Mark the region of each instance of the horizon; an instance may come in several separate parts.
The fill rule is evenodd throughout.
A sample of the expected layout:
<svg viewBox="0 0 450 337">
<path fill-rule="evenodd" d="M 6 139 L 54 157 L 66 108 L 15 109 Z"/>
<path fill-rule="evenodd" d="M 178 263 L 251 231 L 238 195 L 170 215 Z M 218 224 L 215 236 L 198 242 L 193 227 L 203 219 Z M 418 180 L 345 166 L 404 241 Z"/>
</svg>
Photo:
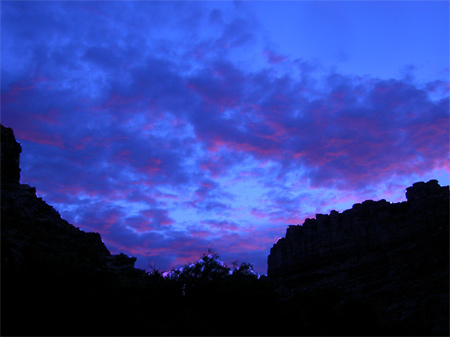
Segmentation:
<svg viewBox="0 0 450 337">
<path fill-rule="evenodd" d="M 228 267 L 234 261 L 251 263 L 258 274 L 266 276 L 269 251 L 290 225 L 302 224 L 306 219 L 335 210 L 340 212 L 366 200 L 405 201 L 406 188 L 416 182 L 436 179 L 441 186 L 449 185 L 449 2 L 154 2 L 34 2 L 2 2 L 1 89 L 2 126 L 11 127 L 21 147 L 21 183 L 30 185 L 71 224 L 87 232 L 98 232 L 109 251 L 137 257 L 136 267 L 147 270 L 152 266 L 166 272 L 196 261 L 210 247 Z"/>
</svg>

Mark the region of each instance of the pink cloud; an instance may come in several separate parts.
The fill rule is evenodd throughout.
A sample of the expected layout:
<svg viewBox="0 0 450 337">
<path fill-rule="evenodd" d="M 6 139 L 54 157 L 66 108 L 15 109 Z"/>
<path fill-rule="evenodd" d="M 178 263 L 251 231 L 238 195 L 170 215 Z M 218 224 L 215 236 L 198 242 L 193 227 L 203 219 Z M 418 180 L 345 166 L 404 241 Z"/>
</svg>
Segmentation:
<svg viewBox="0 0 450 337">
<path fill-rule="evenodd" d="M 255 208 L 253 208 L 250 213 L 253 216 L 257 218 L 264 219 L 268 217 L 268 213 L 267 215 L 265 212 Z"/>
<path fill-rule="evenodd" d="M 17 137 L 22 140 L 30 141 L 38 144 L 50 146 L 54 146 L 63 149 L 67 148 L 66 147 L 62 138 L 59 134 L 48 134 L 36 129 L 29 129 L 27 130 L 23 129 L 19 129 L 17 133 Z"/>
<path fill-rule="evenodd" d="M 174 220 L 169 217 L 168 212 L 167 210 L 157 209 L 146 209 L 148 210 L 144 210 L 140 211 L 140 215 L 141 214 L 145 217 L 155 226 L 168 226 L 174 223 Z"/>
<path fill-rule="evenodd" d="M 159 166 L 161 165 L 162 161 L 161 159 L 157 158 L 151 158 L 147 160 L 147 164 L 145 170 L 147 173 L 148 174 L 152 174 L 155 172 L 161 171 L 161 169 Z"/>
<path fill-rule="evenodd" d="M 224 220 L 223 221 L 213 220 L 208 220 L 204 221 L 201 221 L 200 223 L 211 227 L 212 228 L 217 228 L 223 230 L 230 231 L 235 231 L 239 229 L 239 225 L 233 222 L 228 221 Z"/>
<path fill-rule="evenodd" d="M 449 136 L 448 97 L 440 101 L 434 97 L 448 94 L 448 82 L 434 81 L 420 86 L 408 80 L 384 80 L 333 73 L 321 78 L 313 71 L 320 68 L 311 62 L 290 59 L 269 48 L 259 51 L 267 62 L 265 67 L 248 69 L 230 57 L 232 50 L 252 41 L 254 26 L 222 16 L 216 23 L 218 30 L 203 40 L 170 41 L 173 36 L 165 34 L 152 41 L 152 35 L 141 36 L 149 21 L 124 10 L 129 16 L 116 22 L 97 5 L 64 5 L 74 18 L 69 25 L 61 21 L 61 30 L 34 30 L 39 39 L 26 39 L 30 60 L 20 59 L 28 73 L 11 72 L 2 92 L 2 123 L 11 124 L 24 147 L 23 176 L 27 182 L 35 182 L 49 200 L 57 200 L 69 215 L 87 229 L 101 232 L 113 249 L 124 249 L 145 259 L 149 257 L 165 266 L 196 261 L 203 250 L 212 245 L 223 251 L 226 259 L 239 256 L 256 258 L 263 267 L 271 243 L 275 242 L 287 224 L 301 223 L 305 213 L 365 195 L 397 177 L 425 176 L 436 170 L 449 171 Z M 222 182 L 229 172 L 231 186 L 252 178 L 267 195 L 256 205 L 239 204 L 234 210 Z M 168 208 L 176 206 L 195 215 L 183 220 L 187 232 L 176 231 Z M 50 12 L 37 6 L 29 17 L 26 10 L 19 27 L 34 28 L 36 17 L 47 19 Z M 90 13 L 116 26 L 114 39 L 108 42 L 95 20 L 88 21 Z M 147 205 L 147 209 L 136 215 L 130 209 L 117 207 L 121 200 Z M 233 216 L 234 212 L 256 221 L 252 229 Z M 137 50 L 145 41 L 154 43 L 150 54 Z M 316 195 L 321 189 L 342 191 L 342 195 Z M 70 36 L 73 22 L 81 23 L 75 35 Z M 311 200 L 301 195 L 305 188 L 312 190 Z M 73 38 L 84 43 L 61 43 Z M 258 228 L 256 224 L 263 223 L 271 229 Z M 189 36 L 198 36 L 198 31 L 188 31 Z M 182 49 L 174 50 L 171 43 Z"/>
<path fill-rule="evenodd" d="M 164 193 L 156 192 L 157 193 L 152 193 L 151 196 L 155 199 L 161 200 L 162 199 L 168 199 L 176 201 L 178 201 L 180 200 L 180 196 L 168 193 Z"/>
<path fill-rule="evenodd" d="M 26 95 L 28 91 L 33 91 L 36 87 L 34 83 L 24 83 L 18 82 L 13 84 L 9 90 L 3 93 L 2 93 L 1 97 L 2 101 L 3 104 L 16 102 L 20 100 L 21 96 Z"/>
</svg>

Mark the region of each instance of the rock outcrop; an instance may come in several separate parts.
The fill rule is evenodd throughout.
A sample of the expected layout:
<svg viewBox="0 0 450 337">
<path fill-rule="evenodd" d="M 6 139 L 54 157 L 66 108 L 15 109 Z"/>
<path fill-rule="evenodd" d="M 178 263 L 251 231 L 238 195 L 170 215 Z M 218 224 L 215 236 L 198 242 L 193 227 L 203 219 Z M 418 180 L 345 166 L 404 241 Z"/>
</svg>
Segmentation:
<svg viewBox="0 0 450 337">
<path fill-rule="evenodd" d="M 105 246 L 98 233 L 88 233 L 81 230 L 63 220 L 58 212 L 44 201 L 36 196 L 36 189 L 25 184 L 20 184 L 20 174 L 19 159 L 22 147 L 16 141 L 12 130 L 1 125 L 1 165 L 1 233 L 2 253 L 1 257 L 2 269 L 8 271 L 12 269 L 18 270 L 38 267 L 42 269 L 46 266 L 56 269 L 64 266 L 91 268 L 98 271 L 111 272 L 121 272 L 127 269 L 129 273 L 140 272 L 134 268 L 135 258 L 130 258 L 123 254 L 117 255 L 112 255 Z"/>
<path fill-rule="evenodd" d="M 300 290 L 311 291 L 332 290 L 341 294 L 343 298 L 370 303 L 379 324 L 385 327 L 391 327 L 391 331 L 410 332 L 414 334 L 449 334 L 449 186 L 441 187 L 436 179 L 428 182 L 419 182 L 408 188 L 406 192 L 407 202 L 391 203 L 384 200 L 377 201 L 367 200 L 341 213 L 334 211 L 327 215 L 317 214 L 315 219 L 306 219 L 302 226 L 289 226 L 285 238 L 280 239 L 272 248 L 268 260 L 268 276 L 272 279 L 277 280 L 292 293 Z"/>
<path fill-rule="evenodd" d="M 7 184 L 19 184 L 20 176 L 20 168 L 19 166 L 20 154 L 22 150 L 20 145 L 16 141 L 12 129 L 1 126 L 1 181 L 2 185 Z"/>
<path fill-rule="evenodd" d="M 110 326 L 108 332 L 116 331 L 124 325 L 119 318 L 114 316 L 122 300 L 124 289 L 131 287 L 137 288 L 145 282 L 146 271 L 134 268 L 135 259 L 124 254 L 112 255 L 105 246 L 98 233 L 87 233 L 66 222 L 56 210 L 36 195 L 36 189 L 20 182 L 19 158 L 22 148 L 16 141 L 12 130 L 1 125 L 1 281 L 2 313 L 1 333 L 5 335 L 67 335 L 100 334 L 105 332 L 105 321 Z"/>
<path fill-rule="evenodd" d="M 284 238 L 274 245 L 269 256 L 268 278 L 252 279 L 238 278 L 219 287 L 208 285 L 196 291 L 204 297 L 183 296 L 184 285 L 162 277 L 159 273 L 148 274 L 134 267 L 135 259 L 122 254 L 112 256 L 97 233 L 86 233 L 63 220 L 58 212 L 36 195 L 35 188 L 20 183 L 20 160 L 21 146 L 16 142 L 12 130 L 1 126 L 1 294 L 2 302 L 1 335 L 216 335 L 231 334 L 238 325 L 240 334 L 301 335 L 449 335 L 449 188 L 440 186 L 436 180 L 418 183 L 407 189 L 407 202 L 393 204 L 385 201 L 365 201 L 342 213 L 334 212 L 306 220 L 303 226 L 290 226 Z M 240 322 L 227 328 L 222 322 Z M 247 312 L 257 313 L 249 320 Z"/>
</svg>

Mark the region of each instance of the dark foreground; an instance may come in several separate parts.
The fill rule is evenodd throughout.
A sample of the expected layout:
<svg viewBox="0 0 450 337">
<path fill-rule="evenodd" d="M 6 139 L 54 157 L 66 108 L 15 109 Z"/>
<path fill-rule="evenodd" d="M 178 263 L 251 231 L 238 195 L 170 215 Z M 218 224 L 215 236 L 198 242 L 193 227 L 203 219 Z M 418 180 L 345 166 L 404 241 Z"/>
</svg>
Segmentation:
<svg viewBox="0 0 450 337">
<path fill-rule="evenodd" d="M 346 264 L 344 269 L 323 264 L 325 269 L 309 268 L 307 273 L 301 273 L 302 259 L 296 261 L 295 245 L 279 244 L 269 276 L 259 278 L 253 273 L 251 265 L 245 263 L 229 268 L 220 263 L 218 256 L 211 252 L 205 253 L 199 261 L 164 278 L 157 269 L 150 273 L 134 268 L 135 259 L 122 254 L 112 255 L 102 242 L 99 234 L 84 232 L 66 222 L 53 208 L 37 197 L 34 188 L 20 183 L 19 157 L 21 150 L 11 130 L 2 126 L 1 205 L 1 335 L 277 335 L 448 335 L 448 224 L 438 227 L 440 232 L 430 231 L 431 235 L 412 241 L 412 245 L 401 245 L 401 251 L 387 254 L 387 259 L 363 263 Z M 384 296 L 391 293 L 389 305 L 373 296 L 363 296 L 382 288 Z M 353 284 L 355 274 L 361 282 L 379 274 L 375 283 Z M 398 294 L 408 294 L 407 302 L 402 296 L 403 309 L 399 312 L 396 308 L 401 303 Z M 388 319 L 387 309 L 399 316 L 396 320 Z M 430 254 L 436 246 L 443 252 L 437 256 Z M 411 260 L 406 258 L 412 251 L 419 259 Z M 394 261 L 402 261 L 401 268 L 397 265 L 387 268 Z M 389 270 L 397 270 L 400 274 L 389 274 Z M 416 311 L 417 306 L 426 311 Z M 378 268 L 374 274 L 372 265 Z M 332 273 L 334 267 L 339 273 Z"/>
</svg>

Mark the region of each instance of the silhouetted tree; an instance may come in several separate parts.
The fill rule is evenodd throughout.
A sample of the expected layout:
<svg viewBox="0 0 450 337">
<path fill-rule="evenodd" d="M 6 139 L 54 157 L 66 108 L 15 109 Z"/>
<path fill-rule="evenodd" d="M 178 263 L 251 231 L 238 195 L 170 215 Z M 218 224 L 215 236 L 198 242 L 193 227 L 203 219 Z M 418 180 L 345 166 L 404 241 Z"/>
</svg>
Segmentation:
<svg viewBox="0 0 450 337">
<path fill-rule="evenodd" d="M 243 262 L 243 264 L 242 262 L 238 268 L 236 264 L 233 270 L 232 275 L 237 276 L 243 276 L 253 278 L 258 278 L 259 276 L 254 270 L 252 264 Z"/>
<path fill-rule="evenodd" d="M 248 263 L 233 263 L 233 268 L 229 268 L 220 260 L 219 255 L 208 249 L 197 262 L 188 264 L 181 268 L 172 270 L 166 279 L 177 284 L 182 300 L 178 303 L 181 308 L 180 318 L 182 330 L 180 333 L 186 335 L 233 335 L 237 333 L 247 335 L 268 333 L 273 330 L 277 298 L 273 288 L 269 284 L 267 280 L 259 279 L 259 275 L 253 270 L 253 266 Z M 235 330 L 238 325 L 239 330 Z"/>
<path fill-rule="evenodd" d="M 178 282 L 182 289 L 183 295 L 187 296 L 194 295 L 199 296 L 201 292 L 205 292 L 212 284 L 222 280 L 230 274 L 230 269 L 223 262 L 219 260 L 219 256 L 210 249 L 202 255 L 201 259 L 194 263 L 188 264 L 179 269 L 174 269 L 169 273 L 168 277 L 170 280 Z"/>
</svg>

